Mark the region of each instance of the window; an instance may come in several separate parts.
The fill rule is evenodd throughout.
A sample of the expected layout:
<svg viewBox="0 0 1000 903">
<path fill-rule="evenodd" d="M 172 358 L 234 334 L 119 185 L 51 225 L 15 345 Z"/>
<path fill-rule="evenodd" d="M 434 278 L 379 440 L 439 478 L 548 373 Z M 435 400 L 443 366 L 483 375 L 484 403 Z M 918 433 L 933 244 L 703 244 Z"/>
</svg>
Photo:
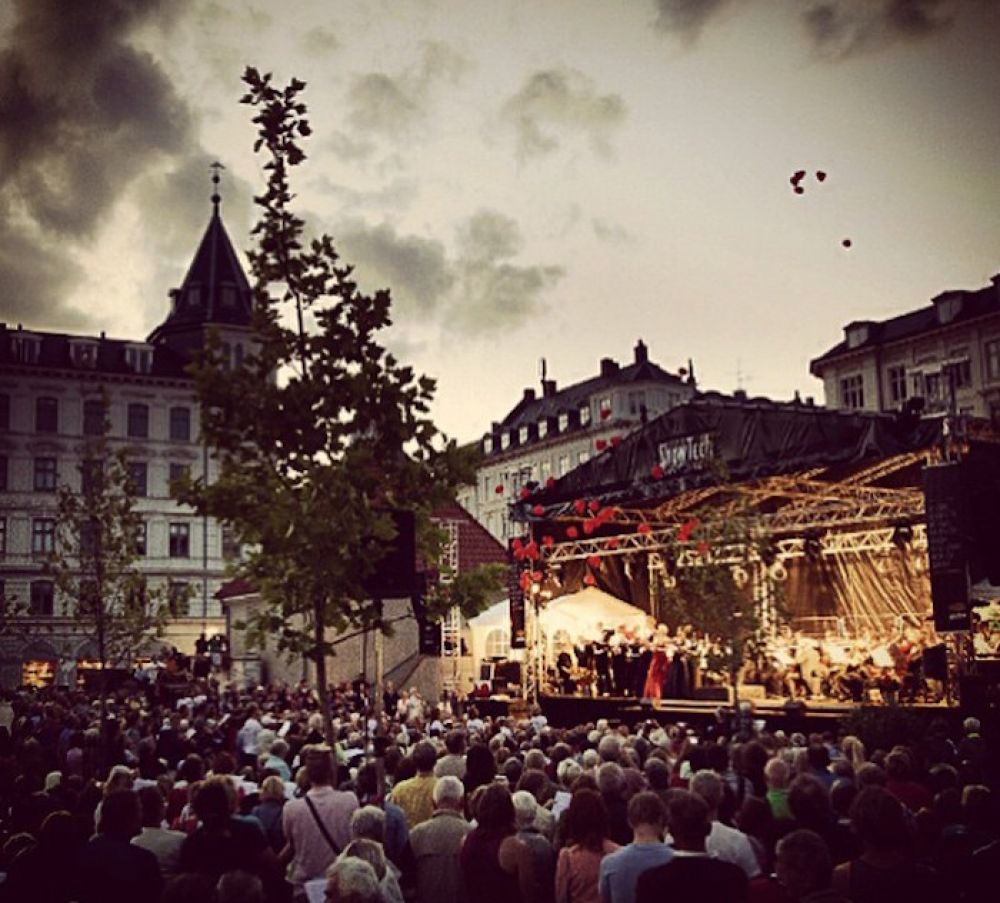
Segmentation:
<svg viewBox="0 0 1000 903">
<path fill-rule="evenodd" d="M 129 462 L 127 465 L 128 476 L 132 491 L 136 497 L 146 497 L 148 494 L 148 466 L 146 462 Z"/>
<path fill-rule="evenodd" d="M 518 440 L 519 444 L 523 444 L 527 443 L 529 436 L 529 429 L 527 425 L 524 425 L 519 428 L 518 433 Z"/>
<path fill-rule="evenodd" d="M 486 436 L 483 441 L 483 450 L 485 454 L 490 454 L 493 450 L 493 438 L 490 436 Z"/>
<path fill-rule="evenodd" d="M 0 517 L 0 555 L 6 554 L 7 521 L 5 517 Z"/>
<path fill-rule="evenodd" d="M 506 431 L 501 434 L 501 449 L 505 450 L 509 448 L 511 440 L 511 433 L 508 431 Z"/>
<path fill-rule="evenodd" d="M 911 374 L 911 385 L 912 395 L 916 397 L 923 397 L 925 394 L 924 379 L 924 375 L 922 371 L 918 371 Z"/>
<path fill-rule="evenodd" d="M 850 409 L 864 408 L 863 378 L 861 374 L 856 374 L 840 379 L 841 403 L 841 407 Z"/>
<path fill-rule="evenodd" d="M 133 403 L 128 405 L 127 414 L 127 435 L 131 438 L 148 438 L 149 410 L 147 405 L 139 403 Z"/>
<path fill-rule="evenodd" d="M 602 420 L 608 418 L 612 412 L 612 400 L 611 396 L 602 396 L 598 402 L 599 415 Z"/>
<path fill-rule="evenodd" d="M 12 342 L 15 359 L 23 363 L 32 364 L 37 362 L 39 350 L 39 342 L 35 337 L 21 336 L 13 338 Z"/>
<path fill-rule="evenodd" d="M 956 361 L 948 365 L 951 381 L 951 386 L 956 389 L 966 388 L 972 384 L 971 365 L 968 359 Z"/>
<path fill-rule="evenodd" d="M 56 490 L 57 478 L 57 463 L 55 458 L 48 457 L 34 458 L 34 490 L 48 492 Z"/>
<path fill-rule="evenodd" d="M 133 372 L 140 373 L 150 373 L 152 362 L 152 350 L 147 348 L 129 347 L 126 350 L 126 361 L 128 366 Z"/>
<path fill-rule="evenodd" d="M 58 403 L 57 399 L 49 397 L 41 397 L 36 399 L 35 431 L 39 433 L 58 433 Z"/>
<path fill-rule="evenodd" d="M 591 413 L 589 405 L 584 405 L 580 407 L 579 412 L 580 425 L 585 426 L 589 424 L 591 420 Z"/>
<path fill-rule="evenodd" d="M 33 555 L 39 556 L 51 554 L 55 547 L 55 520 L 51 518 L 37 518 L 32 521 L 32 541 L 31 550 Z"/>
<path fill-rule="evenodd" d="M 641 391 L 634 391 L 628 393 L 629 414 L 633 416 L 639 416 L 646 410 L 646 401 L 645 392 Z"/>
<path fill-rule="evenodd" d="M 984 348 L 986 363 L 986 374 L 988 379 L 993 380 L 1000 379 L 1000 339 L 995 339 L 985 343 Z M 0 425 L 2 425 L 2 410 L 0 410 Z"/>
<path fill-rule="evenodd" d="M 563 432 L 568 429 L 569 421 L 569 416 L 567 412 L 560 412 L 558 416 L 558 431 Z"/>
<path fill-rule="evenodd" d="M 540 481 L 544 484 L 551 475 L 551 460 L 547 459 L 541 461 L 539 467 Z"/>
<path fill-rule="evenodd" d="M 107 430 L 105 406 L 101 400 L 84 400 L 83 407 L 83 435 L 88 436 L 98 436 L 104 434 Z"/>
<path fill-rule="evenodd" d="M 233 529 L 229 526 L 223 525 L 221 531 L 221 551 L 223 559 L 227 561 L 235 560 L 240 557 L 240 544 Z"/>
<path fill-rule="evenodd" d="M 548 429 L 548 420 L 544 418 L 539 420 L 537 425 L 538 435 L 539 440 L 546 437 Z"/>
<path fill-rule="evenodd" d="M 898 403 L 906 400 L 907 396 L 907 384 L 905 367 L 901 366 L 889 367 L 887 372 L 889 387 L 889 395 L 891 403 Z"/>
<path fill-rule="evenodd" d="M 579 452 L 577 456 L 577 460 L 578 464 L 582 464 L 588 461 L 590 456 L 588 451 L 584 450 Z"/>
<path fill-rule="evenodd" d="M 941 399 L 941 377 L 940 373 L 927 373 L 925 376 L 925 393 L 928 401 L 936 401 Z"/>
<path fill-rule="evenodd" d="M 5 456 L 0 456 L 0 491 L 6 491 L 8 488 L 8 458 Z"/>
<path fill-rule="evenodd" d="M 37 580 L 30 583 L 30 615 L 35 616 L 52 616 L 54 612 L 54 586 L 52 582 L 47 580 Z"/>
<path fill-rule="evenodd" d="M 86 494 L 99 491 L 99 487 L 103 473 L 103 461 L 96 459 L 85 459 L 81 464 L 80 468 L 81 476 L 81 491 Z"/>
<path fill-rule="evenodd" d="M 188 583 L 179 581 L 172 581 L 168 587 L 168 609 L 172 617 L 187 617 L 190 613 L 190 587 Z"/>
<path fill-rule="evenodd" d="M 190 554 L 190 526 L 185 523 L 179 523 L 175 522 L 169 524 L 169 556 L 173 558 L 187 558 Z"/>
<path fill-rule="evenodd" d="M 510 650 L 510 639 L 508 631 L 500 628 L 492 629 L 487 635 L 485 642 L 485 654 L 486 658 L 506 658 Z"/>
<path fill-rule="evenodd" d="M 569 471 L 570 467 L 569 463 L 570 459 L 568 454 L 563 454 L 559 456 L 558 462 L 557 473 L 560 477 L 564 475 Z"/>
<path fill-rule="evenodd" d="M 87 368 L 92 368 L 96 365 L 97 353 L 97 346 L 92 343 L 78 343 L 73 345 L 73 360 L 76 366 Z"/>
<path fill-rule="evenodd" d="M 170 410 L 170 439 L 176 441 L 190 441 L 191 437 L 191 410 L 187 407 L 172 407 Z"/>
<path fill-rule="evenodd" d="M 190 475 L 191 469 L 190 464 L 172 463 L 169 466 L 169 480 L 172 482 L 179 480 Z"/>
<path fill-rule="evenodd" d="M 148 529 L 145 521 L 139 521 L 136 525 L 135 532 L 133 538 L 133 548 L 134 554 L 138 557 L 144 557 L 147 555 Z"/>
<path fill-rule="evenodd" d="M 0 394 L 0 429 L 5 431 L 10 429 L 10 395 L 5 394 Z"/>
</svg>

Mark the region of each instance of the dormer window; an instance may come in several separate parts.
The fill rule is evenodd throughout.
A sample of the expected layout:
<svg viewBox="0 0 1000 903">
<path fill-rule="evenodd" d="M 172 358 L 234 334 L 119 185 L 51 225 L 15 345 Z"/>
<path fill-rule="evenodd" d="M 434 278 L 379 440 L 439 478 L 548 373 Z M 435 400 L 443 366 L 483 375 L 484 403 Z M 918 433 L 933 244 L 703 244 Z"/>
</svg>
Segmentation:
<svg viewBox="0 0 1000 903">
<path fill-rule="evenodd" d="M 504 432 L 501 436 L 501 449 L 505 450 L 509 448 L 511 443 L 511 432 Z"/>
<path fill-rule="evenodd" d="M 97 359 L 97 347 L 94 343 L 84 342 L 79 342 L 72 345 L 72 355 L 74 364 L 79 367 L 84 368 L 95 368 Z"/>
<path fill-rule="evenodd" d="M 591 420 L 591 411 L 588 403 L 579 407 L 579 418 L 581 426 L 587 426 Z"/>
<path fill-rule="evenodd" d="M 600 397 L 598 404 L 599 415 L 602 419 L 606 419 L 612 414 L 612 399 L 610 395 Z"/>
<path fill-rule="evenodd" d="M 133 372 L 140 373 L 150 373 L 152 362 L 152 349 L 147 347 L 129 346 L 126 350 L 126 362 L 128 366 Z"/>
<path fill-rule="evenodd" d="M 492 436 L 488 436 L 483 439 L 483 450 L 485 454 L 489 454 L 493 451 L 494 443 Z"/>
<path fill-rule="evenodd" d="M 566 431 L 569 425 L 569 414 L 566 412 L 560 412 L 558 416 L 558 430 L 560 433 Z"/>
<path fill-rule="evenodd" d="M 868 322 L 856 322 L 848 325 L 845 329 L 845 335 L 848 347 L 851 349 L 856 348 L 868 341 L 871 334 L 871 328 L 872 324 Z"/>
<path fill-rule="evenodd" d="M 942 325 L 949 323 L 961 312 L 963 296 L 961 292 L 955 292 L 951 293 L 944 293 L 933 299 L 933 301 L 938 321 Z"/>
<path fill-rule="evenodd" d="M 548 420 L 544 418 L 539 420 L 537 425 L 538 435 L 538 439 L 543 439 L 547 435 L 548 425 Z"/>
<path fill-rule="evenodd" d="M 522 445 L 528 443 L 529 433 L 528 425 L 524 425 L 519 428 L 518 433 L 518 442 Z"/>
<path fill-rule="evenodd" d="M 12 339 L 12 345 L 13 355 L 16 360 L 21 363 L 32 364 L 36 363 L 38 359 L 40 346 L 40 340 L 35 336 L 23 334 L 21 335 L 15 335 Z"/>
</svg>

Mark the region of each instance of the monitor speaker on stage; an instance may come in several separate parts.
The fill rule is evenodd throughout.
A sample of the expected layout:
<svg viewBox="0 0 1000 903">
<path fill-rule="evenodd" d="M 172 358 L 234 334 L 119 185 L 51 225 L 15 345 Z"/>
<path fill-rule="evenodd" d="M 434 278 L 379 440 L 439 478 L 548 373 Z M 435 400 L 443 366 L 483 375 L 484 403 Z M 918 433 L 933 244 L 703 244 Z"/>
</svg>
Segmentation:
<svg viewBox="0 0 1000 903">
<path fill-rule="evenodd" d="M 512 563 L 508 569 L 507 589 L 508 593 L 511 625 L 511 635 L 510 648 L 515 649 L 524 649 L 526 645 L 525 614 L 525 605 L 524 592 L 521 587 L 521 576 L 522 570 L 518 564 Z"/>
<path fill-rule="evenodd" d="M 945 645 L 941 643 L 927 648 L 923 654 L 923 670 L 926 677 L 934 680 L 945 681 L 948 677 L 948 671 L 947 650 Z"/>
<path fill-rule="evenodd" d="M 962 631 L 969 629 L 970 616 L 969 549 L 969 526 L 966 487 L 963 465 L 957 461 L 927 466 L 923 474 L 932 603 L 935 625 L 937 632 Z"/>
</svg>

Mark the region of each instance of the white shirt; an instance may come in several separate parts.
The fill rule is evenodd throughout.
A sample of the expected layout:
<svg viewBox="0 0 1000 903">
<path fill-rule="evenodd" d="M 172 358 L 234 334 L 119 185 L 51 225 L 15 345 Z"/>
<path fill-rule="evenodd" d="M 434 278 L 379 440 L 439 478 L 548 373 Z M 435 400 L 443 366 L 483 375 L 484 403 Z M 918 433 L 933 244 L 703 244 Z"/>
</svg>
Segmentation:
<svg viewBox="0 0 1000 903">
<path fill-rule="evenodd" d="M 718 858 L 738 866 L 743 870 L 750 880 L 762 873 L 749 840 L 743 832 L 723 824 L 718 821 L 713 821 L 710 833 L 706 841 L 706 851 Z"/>
<path fill-rule="evenodd" d="M 251 755 L 256 755 L 258 751 L 257 742 L 258 733 L 263 729 L 261 724 L 256 718 L 248 718 L 239 732 L 239 740 L 241 751 L 246 754 Z"/>
</svg>

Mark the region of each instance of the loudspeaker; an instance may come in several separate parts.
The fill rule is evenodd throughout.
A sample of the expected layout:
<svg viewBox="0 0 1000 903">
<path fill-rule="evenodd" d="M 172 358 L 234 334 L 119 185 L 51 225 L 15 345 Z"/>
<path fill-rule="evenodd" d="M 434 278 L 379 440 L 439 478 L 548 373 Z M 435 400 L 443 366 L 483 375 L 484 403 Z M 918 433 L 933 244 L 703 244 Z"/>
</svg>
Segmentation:
<svg viewBox="0 0 1000 903">
<path fill-rule="evenodd" d="M 415 517 L 414 512 L 400 509 L 392 509 L 385 512 L 391 517 L 397 535 L 391 540 L 387 541 L 371 537 L 365 540 L 366 544 L 378 545 L 381 549 L 381 555 L 373 572 L 362 580 L 366 594 L 372 599 L 411 598 L 419 588 L 416 579 L 416 554 Z"/>
<path fill-rule="evenodd" d="M 691 698 L 696 700 L 728 702 L 730 697 L 729 687 L 701 687 L 693 689 Z"/>
<path fill-rule="evenodd" d="M 520 685 L 521 681 L 521 663 L 517 661 L 502 661 L 497 663 L 495 667 L 496 679 L 504 680 L 509 684 L 516 685 Z"/>
<path fill-rule="evenodd" d="M 923 656 L 923 668 L 925 677 L 936 680 L 943 681 L 948 678 L 947 655 L 947 648 L 943 643 L 925 649 Z"/>
</svg>

